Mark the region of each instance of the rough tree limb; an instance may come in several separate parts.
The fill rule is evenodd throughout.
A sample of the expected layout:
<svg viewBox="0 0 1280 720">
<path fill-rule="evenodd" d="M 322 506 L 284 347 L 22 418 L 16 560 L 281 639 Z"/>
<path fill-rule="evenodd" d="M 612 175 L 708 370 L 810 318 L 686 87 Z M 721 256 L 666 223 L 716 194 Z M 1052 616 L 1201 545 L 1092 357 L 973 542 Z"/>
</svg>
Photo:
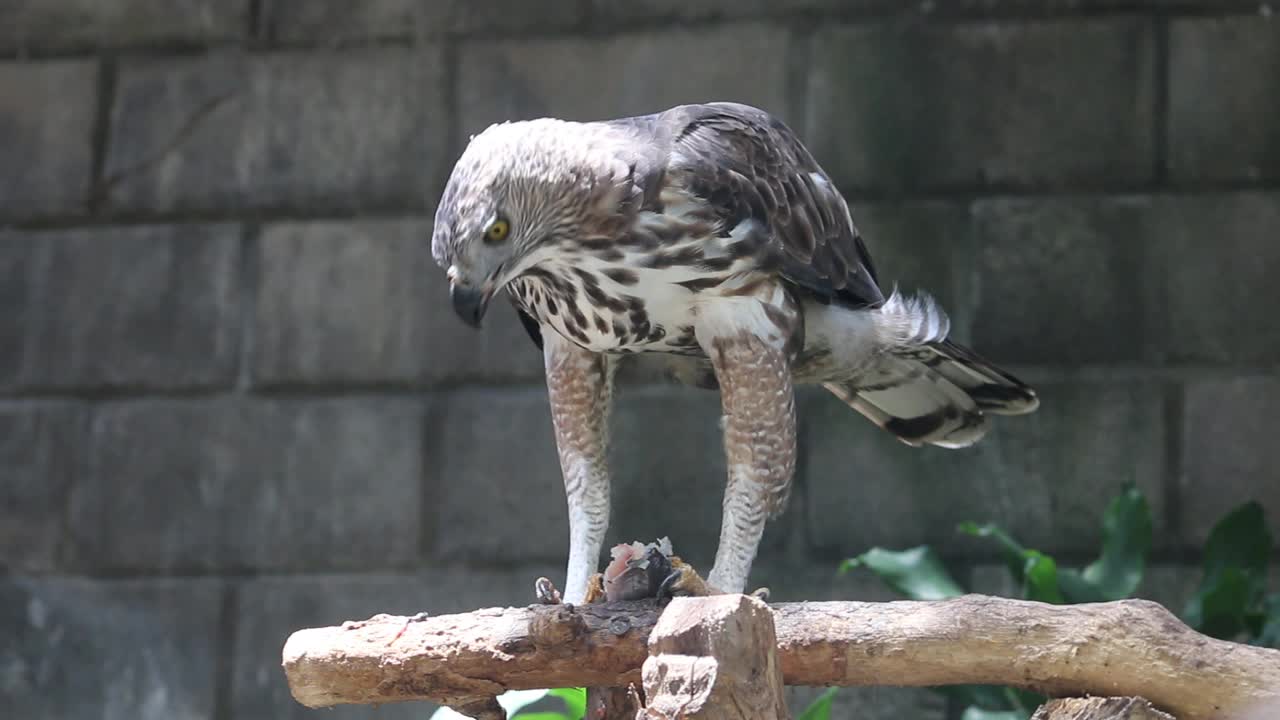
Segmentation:
<svg viewBox="0 0 1280 720">
<path fill-rule="evenodd" d="M 1040 707 L 1031 720 L 1176 720 L 1172 716 L 1152 708 L 1148 701 L 1138 698 L 1116 698 L 1075 698 L 1051 700 Z"/>
<path fill-rule="evenodd" d="M 647 700 L 645 711 L 630 718 L 680 718 L 684 720 L 791 720 L 783 697 L 784 685 L 776 653 L 777 643 L 772 615 L 766 603 L 746 595 L 722 595 L 704 598 L 676 598 L 662 614 L 648 641 L 650 657 L 645 661 L 642 672 Z"/>
<path fill-rule="evenodd" d="M 1280 702 L 1280 652 L 1211 639 L 1191 630 L 1161 606 L 1141 600 L 1064 606 L 973 595 L 940 602 L 848 602 L 786 603 L 773 606 L 781 668 L 787 685 L 863 685 L 931 686 L 966 683 L 1014 685 L 1055 695 L 1141 696 L 1181 720 L 1234 720 L 1260 703 Z M 344 626 L 297 631 L 285 644 L 283 664 L 295 699 L 307 706 L 428 700 L 452 704 L 513 689 L 573 686 L 621 687 L 640 682 L 640 669 L 647 656 L 645 643 L 659 616 L 657 605 L 647 602 L 582 606 L 541 606 L 488 610 L 429 618 L 405 626 L 403 618 L 380 618 Z"/>
</svg>

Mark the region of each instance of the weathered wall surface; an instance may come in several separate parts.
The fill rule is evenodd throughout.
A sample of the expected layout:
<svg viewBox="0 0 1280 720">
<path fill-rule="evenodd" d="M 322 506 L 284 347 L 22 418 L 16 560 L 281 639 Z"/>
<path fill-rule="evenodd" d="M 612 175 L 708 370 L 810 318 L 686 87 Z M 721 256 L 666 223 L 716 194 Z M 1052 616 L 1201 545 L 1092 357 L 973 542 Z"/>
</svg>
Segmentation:
<svg viewBox="0 0 1280 720">
<path fill-rule="evenodd" d="M 496 120 L 549 114 L 580 119 L 646 112 L 682 102 L 729 98 L 764 106 L 793 124 L 843 188 L 886 278 L 936 293 L 955 318 L 956 335 L 1042 387 L 1043 408 L 1031 418 L 1002 421 L 980 447 L 958 452 L 903 447 L 831 399 L 809 393 L 802 404 L 802 463 L 791 511 L 768 532 L 754 578 L 781 598 L 888 597 L 868 578 L 832 578 L 837 559 L 871 547 L 936 543 L 979 588 L 995 587 L 991 549 L 956 538 L 960 520 L 1000 521 L 1040 548 L 1084 561 L 1096 537 L 1098 513 L 1123 482 L 1136 481 L 1156 509 L 1158 567 L 1143 591 L 1178 607 L 1193 576 L 1184 566 L 1218 514 L 1253 497 L 1280 518 L 1280 455 L 1272 428 L 1280 414 L 1280 23 L 1255 1 L 807 0 L 582 0 L 455 2 L 300 0 L 10 0 L 0 6 L 0 565 L 0 705 L 25 718 L 312 718 L 289 699 L 277 662 L 290 629 L 381 612 L 445 611 L 528 601 L 537 574 L 561 575 L 567 525 L 537 353 L 506 310 L 477 335 L 452 318 L 429 248 L 432 205 L 466 137 Z M 684 553 L 706 566 L 717 535 L 722 478 L 715 395 L 659 386 L 625 388 L 617 419 L 614 540 L 670 535 Z M 940 720 L 953 710 L 926 692 L 848 692 L 861 717 Z M 325 717 L 424 718 L 424 707 L 340 710 Z"/>
</svg>

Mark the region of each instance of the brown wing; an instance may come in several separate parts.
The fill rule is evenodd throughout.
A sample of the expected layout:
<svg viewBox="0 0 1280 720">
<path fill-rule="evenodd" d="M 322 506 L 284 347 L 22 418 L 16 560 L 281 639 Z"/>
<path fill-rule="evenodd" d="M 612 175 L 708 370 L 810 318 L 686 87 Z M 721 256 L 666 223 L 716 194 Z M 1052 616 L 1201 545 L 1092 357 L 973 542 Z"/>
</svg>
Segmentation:
<svg viewBox="0 0 1280 720">
<path fill-rule="evenodd" d="M 786 125 L 759 109 L 731 102 L 677 107 L 663 114 L 661 122 L 670 133 L 671 155 L 667 169 L 668 179 L 683 182 L 691 192 L 711 203 L 728 229 L 749 218 L 769 229 L 771 243 L 767 250 L 780 260 L 780 275 L 790 282 L 813 293 L 820 300 L 858 307 L 877 307 L 885 301 L 869 253 L 850 217 L 848 206 L 818 164 Z"/>
</svg>

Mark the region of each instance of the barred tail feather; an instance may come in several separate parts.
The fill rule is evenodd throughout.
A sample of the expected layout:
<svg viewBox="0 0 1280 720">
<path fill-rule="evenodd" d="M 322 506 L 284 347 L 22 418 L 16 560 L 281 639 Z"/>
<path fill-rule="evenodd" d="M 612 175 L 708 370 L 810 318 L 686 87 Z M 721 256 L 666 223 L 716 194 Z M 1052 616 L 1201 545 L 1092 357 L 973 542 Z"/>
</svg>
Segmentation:
<svg viewBox="0 0 1280 720">
<path fill-rule="evenodd" d="M 979 440 L 987 432 L 987 420 L 983 412 L 971 398 L 947 379 L 915 360 L 890 356 L 883 361 L 877 372 L 879 378 L 874 385 L 845 383 L 826 383 L 827 389 L 876 424 L 910 445 L 932 444 L 952 448 L 966 447 Z"/>
<path fill-rule="evenodd" d="M 987 414 L 1014 415 L 1032 412 L 1039 404 L 1033 389 L 963 346 L 945 339 L 950 326 L 945 314 L 930 297 L 904 298 L 895 291 L 882 307 L 879 320 L 886 347 L 869 372 L 862 372 L 856 380 L 826 383 L 828 390 L 878 425 L 912 446 L 930 444 L 951 448 L 969 447 L 987 433 Z"/>
<path fill-rule="evenodd" d="M 927 346 L 934 354 L 932 368 L 969 395 L 982 410 L 995 414 L 1004 415 L 1017 415 L 1031 413 L 1039 407 L 1039 400 L 1034 390 L 1015 377 L 1003 371 L 968 348 L 950 341 L 944 341 Z"/>
</svg>

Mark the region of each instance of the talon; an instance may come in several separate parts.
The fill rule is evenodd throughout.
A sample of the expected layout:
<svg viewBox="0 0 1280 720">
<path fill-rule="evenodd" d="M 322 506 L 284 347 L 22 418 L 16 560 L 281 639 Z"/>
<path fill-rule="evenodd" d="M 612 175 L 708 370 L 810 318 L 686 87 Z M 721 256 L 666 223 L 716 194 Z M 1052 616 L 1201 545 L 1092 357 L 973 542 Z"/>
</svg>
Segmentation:
<svg viewBox="0 0 1280 720">
<path fill-rule="evenodd" d="M 593 604 L 605 601 L 605 593 L 604 576 L 600 573 L 595 573 L 589 577 L 586 592 L 584 599 L 584 604 Z"/>
<path fill-rule="evenodd" d="M 656 599 L 660 602 L 665 599 L 670 599 L 675 597 L 675 591 L 676 585 L 683 579 L 683 574 L 678 570 L 672 570 L 663 580 L 658 589 L 656 595 Z"/>
<path fill-rule="evenodd" d="M 677 595 L 692 596 L 708 596 L 716 593 L 696 571 L 693 567 L 678 557 L 673 555 L 671 559 L 672 574 L 675 578 L 668 577 L 664 585 L 670 584 L 669 589 L 673 597 Z"/>
<path fill-rule="evenodd" d="M 562 595 L 551 580 L 545 577 L 539 577 L 535 582 L 535 596 L 539 604 L 550 605 L 562 604 Z"/>
<path fill-rule="evenodd" d="M 603 582 L 600 575 L 593 576 L 589 596 L 593 602 L 598 600 L 598 590 L 602 590 L 606 601 L 626 601 L 654 598 L 661 600 L 678 596 L 707 596 L 721 592 L 707 584 L 694 568 L 673 553 L 670 541 L 664 537 L 654 543 L 644 544 L 637 542 L 620 544 L 611 549 L 612 560 L 603 573 Z"/>
</svg>

